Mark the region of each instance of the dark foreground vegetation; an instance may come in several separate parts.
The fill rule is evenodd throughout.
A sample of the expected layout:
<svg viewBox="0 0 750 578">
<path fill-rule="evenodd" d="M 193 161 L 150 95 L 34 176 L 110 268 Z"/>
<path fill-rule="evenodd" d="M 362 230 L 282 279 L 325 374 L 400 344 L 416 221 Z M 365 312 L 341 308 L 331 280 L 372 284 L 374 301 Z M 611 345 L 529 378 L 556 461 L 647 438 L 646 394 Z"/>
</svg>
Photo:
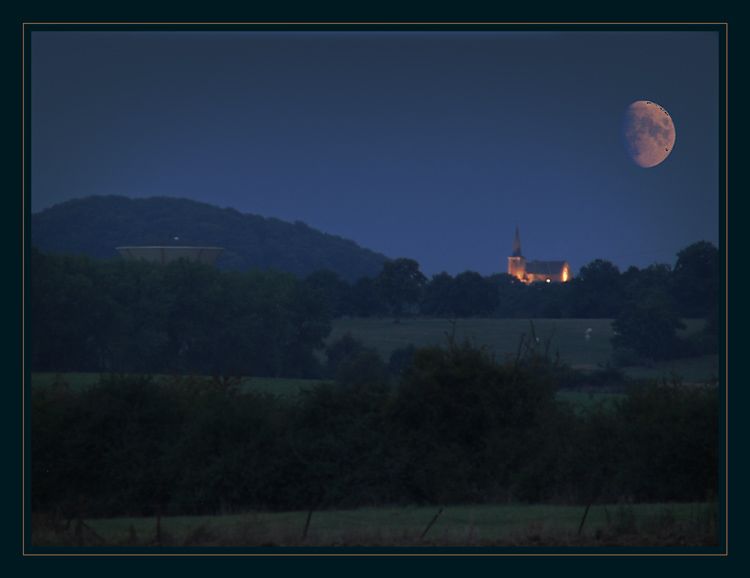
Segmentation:
<svg viewBox="0 0 750 578">
<path fill-rule="evenodd" d="M 632 386 L 626 395 L 578 410 L 556 399 L 554 366 L 530 339 L 517 358 L 498 362 L 480 348 L 455 343 L 416 350 L 395 384 L 345 380 L 310 388 L 293 398 L 241 392 L 238 376 L 179 376 L 157 379 L 143 375 L 103 375 L 99 384 L 75 392 L 62 381 L 52 387 L 34 388 L 31 400 L 32 506 L 35 513 L 59 514 L 62 518 L 210 514 L 249 511 L 318 510 L 406 504 L 438 505 L 522 502 L 579 504 L 614 503 L 624 499 L 636 502 L 702 502 L 719 494 L 719 393 L 716 383 L 690 388 L 677 383 L 653 382 Z"/>
</svg>

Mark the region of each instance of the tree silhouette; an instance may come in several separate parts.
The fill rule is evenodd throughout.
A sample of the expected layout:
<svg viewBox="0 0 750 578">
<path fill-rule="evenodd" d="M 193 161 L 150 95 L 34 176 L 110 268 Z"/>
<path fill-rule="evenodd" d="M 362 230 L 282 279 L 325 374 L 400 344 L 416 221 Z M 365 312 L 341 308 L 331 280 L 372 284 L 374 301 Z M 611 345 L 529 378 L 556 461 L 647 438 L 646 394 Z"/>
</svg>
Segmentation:
<svg viewBox="0 0 750 578">
<path fill-rule="evenodd" d="M 684 317 L 707 317 L 717 305 L 719 300 L 719 251 L 715 246 L 706 241 L 701 241 L 691 245 L 677 253 L 677 260 L 674 271 L 674 292 L 680 312 Z"/>
<path fill-rule="evenodd" d="M 394 323 L 400 323 L 405 307 L 418 302 L 428 278 L 419 270 L 419 264 L 416 260 L 405 258 L 400 258 L 393 261 L 386 261 L 376 280 L 377 290 L 382 300 L 394 315 Z"/>
</svg>

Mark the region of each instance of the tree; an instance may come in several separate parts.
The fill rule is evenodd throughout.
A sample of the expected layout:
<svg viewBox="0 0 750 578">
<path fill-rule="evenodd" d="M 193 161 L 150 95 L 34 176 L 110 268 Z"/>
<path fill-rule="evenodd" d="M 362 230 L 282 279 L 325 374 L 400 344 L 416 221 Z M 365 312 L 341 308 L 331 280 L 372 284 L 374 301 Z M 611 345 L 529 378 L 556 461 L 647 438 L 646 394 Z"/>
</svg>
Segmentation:
<svg viewBox="0 0 750 578">
<path fill-rule="evenodd" d="M 181 259 L 167 264 L 119 259 L 99 261 L 87 256 L 44 254 L 34 250 L 32 254 L 32 289 L 31 304 L 32 366 L 35 371 L 116 371 L 156 373 L 183 371 L 206 373 L 210 371 L 251 373 L 259 376 L 318 377 L 319 367 L 313 350 L 322 349 L 330 328 L 331 315 L 324 303 L 325 296 L 292 274 L 269 271 L 221 271 L 209 265 Z"/>
<path fill-rule="evenodd" d="M 656 361 L 691 355 L 689 344 L 677 336 L 677 330 L 685 328 L 678 311 L 675 300 L 671 291 L 673 274 L 669 265 L 655 263 L 641 270 L 631 266 L 623 276 L 625 304 L 612 325 L 617 334 L 611 339 L 616 355 L 622 357 L 629 350 L 644 358 Z"/>
<path fill-rule="evenodd" d="M 104 280 L 96 284 L 101 294 L 106 296 L 112 303 L 113 319 L 106 334 L 106 369 L 114 371 L 141 372 L 158 372 L 168 364 L 170 349 L 168 296 L 163 283 L 164 267 L 157 263 L 115 259 L 110 261 L 98 261 L 98 268 Z"/>
<path fill-rule="evenodd" d="M 567 283 L 535 283 L 533 289 L 537 292 L 536 296 L 537 305 L 535 318 L 560 318 L 564 316 L 566 312 L 566 297 L 568 293 Z"/>
<path fill-rule="evenodd" d="M 676 335 L 677 329 L 684 329 L 685 325 L 670 305 L 667 293 L 662 290 L 652 290 L 641 293 L 627 304 L 617 318 L 613 321 L 612 326 L 616 334 L 611 341 L 615 349 L 630 349 L 642 357 L 658 361 L 679 357 L 685 353 L 684 342 Z"/>
<path fill-rule="evenodd" d="M 706 241 L 701 241 L 691 245 L 679 252 L 673 275 L 674 287 L 674 293 L 679 311 L 684 317 L 693 318 L 700 318 L 707 317 L 718 303 L 719 299 L 719 273 L 720 265 L 718 248 Z"/>
<path fill-rule="evenodd" d="M 454 291 L 453 314 L 458 317 L 469 317 L 489 314 L 499 306 L 499 292 L 496 285 L 491 281 L 483 277 L 478 272 L 466 271 L 456 276 L 454 280 Z"/>
<path fill-rule="evenodd" d="M 347 281 L 339 277 L 338 273 L 330 269 L 318 269 L 309 274 L 306 278 L 305 281 L 310 287 L 321 292 L 324 296 L 326 304 L 328 305 L 334 318 L 339 318 L 345 315 L 351 314 L 351 307 L 348 302 L 350 287 Z"/>
<path fill-rule="evenodd" d="M 257 270 L 244 272 L 226 272 L 221 275 L 225 280 L 216 317 L 212 322 L 203 344 L 209 354 L 205 358 L 220 371 L 239 370 L 249 375 L 284 377 L 317 377 L 318 370 L 314 350 L 324 348 L 323 341 L 330 331 L 330 313 L 325 306 L 322 295 L 291 274 Z"/>
<path fill-rule="evenodd" d="M 167 331 L 170 343 L 163 363 L 170 365 L 169 369 L 193 371 L 200 370 L 207 371 L 210 365 L 201 360 L 202 366 L 191 362 L 198 362 L 198 347 L 203 341 L 208 331 L 208 327 L 212 325 L 218 313 L 220 290 L 223 281 L 227 281 L 227 275 L 222 278 L 221 272 L 212 265 L 181 259 L 160 267 L 161 278 L 158 283 L 163 292 L 160 301 L 167 318 Z"/>
<path fill-rule="evenodd" d="M 527 318 L 534 317 L 534 312 L 536 308 L 535 304 L 529 302 L 530 293 L 527 286 L 516 277 L 505 273 L 492 274 L 488 279 L 496 286 L 496 290 L 498 294 L 498 307 L 496 311 L 497 316 L 501 318 Z"/>
<path fill-rule="evenodd" d="M 394 316 L 394 323 L 399 323 L 405 308 L 410 305 L 418 303 L 423 291 L 427 278 L 419 270 L 419 264 L 416 260 L 405 258 L 401 258 L 385 262 L 381 271 L 376 279 L 376 286 L 379 294 Z"/>
<path fill-rule="evenodd" d="M 586 318 L 611 318 L 617 316 L 622 306 L 623 293 L 622 280 L 618 267 L 610 262 L 600 258 L 581 268 L 579 275 L 570 281 L 571 313 L 573 317 Z"/>
<path fill-rule="evenodd" d="M 496 310 L 500 302 L 500 296 L 497 283 L 492 279 L 483 277 L 478 272 L 466 271 L 453 278 L 446 271 L 434 276 L 426 285 L 420 305 L 420 313 L 442 317 L 469 317 L 487 315 Z"/>
<path fill-rule="evenodd" d="M 114 321 L 113 304 L 106 289 L 102 291 L 107 282 L 99 262 L 86 255 L 44 254 L 32 246 L 31 257 L 31 302 L 32 368 L 36 371 L 96 371 L 104 369 L 107 348 L 106 337 Z"/>
<path fill-rule="evenodd" d="M 453 307 L 454 297 L 454 278 L 446 272 L 442 272 L 432 276 L 431 280 L 425 286 L 422 299 L 420 305 L 420 312 L 426 315 L 438 317 L 449 317 L 454 315 Z"/>
<path fill-rule="evenodd" d="M 638 299 L 643 295 L 650 293 L 659 293 L 665 296 L 668 301 L 670 308 L 674 309 L 676 305 L 672 295 L 672 284 L 673 274 L 670 265 L 666 264 L 655 263 L 640 271 L 637 267 L 632 266 L 622 275 L 625 301 L 630 302 Z"/>
<path fill-rule="evenodd" d="M 380 300 L 377 291 L 375 279 L 368 276 L 363 276 L 353 283 L 350 289 L 349 296 L 350 311 L 353 316 L 366 318 L 381 315 L 386 313 L 387 309 Z"/>
</svg>

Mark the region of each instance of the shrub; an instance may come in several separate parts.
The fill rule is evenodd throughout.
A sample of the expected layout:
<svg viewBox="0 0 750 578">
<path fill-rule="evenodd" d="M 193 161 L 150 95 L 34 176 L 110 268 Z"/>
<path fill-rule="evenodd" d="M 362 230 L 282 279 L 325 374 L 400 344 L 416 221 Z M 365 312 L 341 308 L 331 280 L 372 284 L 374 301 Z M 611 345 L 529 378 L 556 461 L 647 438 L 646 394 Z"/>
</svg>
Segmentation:
<svg viewBox="0 0 750 578">
<path fill-rule="evenodd" d="M 628 386 L 626 395 L 615 399 L 610 405 L 591 408 L 582 417 L 577 435 L 578 483 L 590 484 L 590 499 L 609 499 L 628 494 L 638 502 L 701 501 L 708 491 L 717 492 L 719 477 L 719 416 L 718 387 L 711 385 L 700 387 L 684 387 L 678 380 L 672 381 L 636 383 Z"/>
<path fill-rule="evenodd" d="M 388 380 L 388 370 L 387 366 L 376 349 L 372 348 L 367 348 L 351 356 L 346 357 L 340 364 L 336 373 L 336 382 L 339 386 L 344 388 L 368 384 L 386 383 Z"/>
<path fill-rule="evenodd" d="M 462 346 L 451 343 L 447 348 L 429 347 L 416 350 L 413 359 L 413 367 L 405 371 L 397 389 L 391 408 L 391 419 L 399 440 L 408 450 L 410 458 L 404 474 L 409 481 L 411 495 L 414 499 L 433 503 L 477 499 L 481 496 L 495 493 L 515 482 L 524 465 L 544 451 L 544 439 L 538 435 L 545 411 L 554 404 L 554 384 L 544 365 L 532 358 L 499 364 L 488 353 L 465 342 Z"/>
<path fill-rule="evenodd" d="M 395 349 L 390 356 L 388 364 L 388 370 L 391 375 L 395 377 L 400 377 L 402 373 L 406 368 L 413 367 L 412 359 L 417 348 L 414 344 L 409 344 L 409 345 L 401 348 Z"/>
</svg>

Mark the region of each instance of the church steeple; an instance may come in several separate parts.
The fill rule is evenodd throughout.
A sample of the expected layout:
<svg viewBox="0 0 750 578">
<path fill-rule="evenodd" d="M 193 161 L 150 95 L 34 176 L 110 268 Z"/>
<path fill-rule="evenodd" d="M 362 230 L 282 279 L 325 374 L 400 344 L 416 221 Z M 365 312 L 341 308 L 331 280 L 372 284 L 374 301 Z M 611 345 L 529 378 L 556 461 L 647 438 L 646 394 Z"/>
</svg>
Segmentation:
<svg viewBox="0 0 750 578">
<path fill-rule="evenodd" d="M 518 225 L 516 225 L 512 256 L 508 257 L 508 274 L 527 284 L 537 281 L 550 283 L 551 282 L 567 282 L 570 277 L 570 267 L 566 261 L 540 261 L 534 260 L 527 264 L 526 258 L 522 255 Z"/>
<path fill-rule="evenodd" d="M 513 246 L 512 257 L 522 257 L 520 239 L 518 228 L 516 225 L 515 237 Z"/>
<path fill-rule="evenodd" d="M 518 226 L 516 226 L 515 236 L 514 240 L 512 256 L 508 257 L 508 273 L 513 276 L 526 283 L 526 259 L 522 256 L 519 232 L 518 231 Z"/>
</svg>

